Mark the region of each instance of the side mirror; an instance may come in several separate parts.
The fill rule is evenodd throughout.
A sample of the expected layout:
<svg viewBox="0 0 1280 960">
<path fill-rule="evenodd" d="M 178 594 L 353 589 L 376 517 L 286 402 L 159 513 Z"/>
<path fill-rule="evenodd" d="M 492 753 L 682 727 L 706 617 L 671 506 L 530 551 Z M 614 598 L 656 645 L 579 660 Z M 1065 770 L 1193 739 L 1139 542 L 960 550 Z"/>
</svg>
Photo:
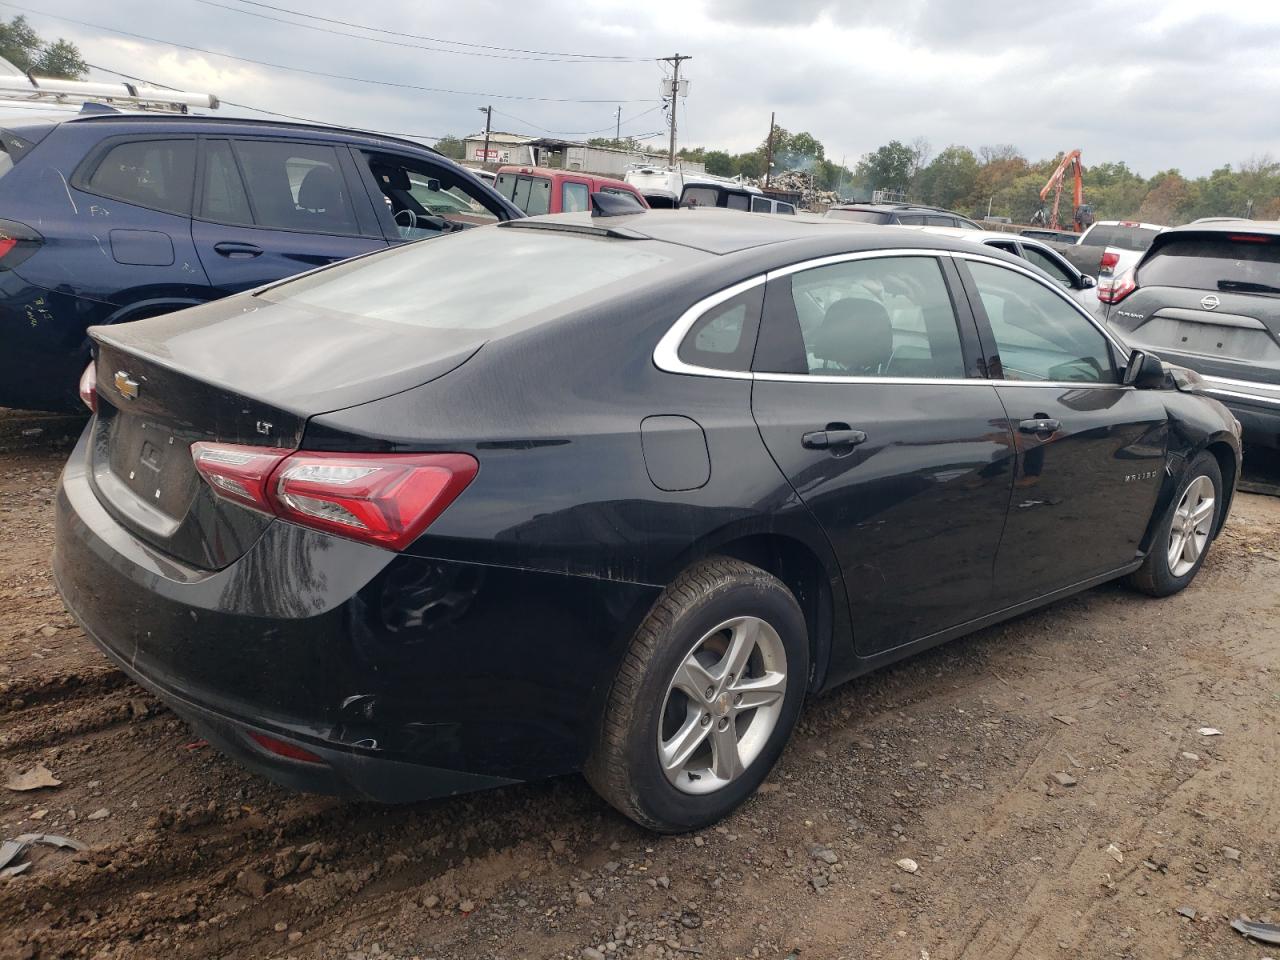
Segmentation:
<svg viewBox="0 0 1280 960">
<path fill-rule="evenodd" d="M 1081 274 L 1079 282 L 1079 289 L 1091 289 L 1097 287 L 1097 280 L 1092 276 L 1085 274 Z"/>
<path fill-rule="evenodd" d="M 1140 389 L 1150 389 L 1162 387 L 1165 383 L 1165 370 L 1160 358 L 1135 348 L 1130 355 L 1122 380 L 1122 384 Z"/>
</svg>

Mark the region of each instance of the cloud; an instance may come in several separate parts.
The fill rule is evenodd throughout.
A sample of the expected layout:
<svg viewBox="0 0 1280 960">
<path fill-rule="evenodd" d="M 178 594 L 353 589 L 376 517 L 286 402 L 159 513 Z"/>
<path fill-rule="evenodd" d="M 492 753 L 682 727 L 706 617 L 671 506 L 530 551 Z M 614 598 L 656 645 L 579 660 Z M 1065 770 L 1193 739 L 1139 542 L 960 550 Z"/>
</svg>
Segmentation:
<svg viewBox="0 0 1280 960">
<path fill-rule="evenodd" d="M 519 5 L 496 0 L 391 0 L 367 9 L 330 0 L 271 0 L 277 5 L 380 27 L 389 33 L 372 33 L 301 18 L 293 26 L 191 0 L 52 0 L 28 16 L 42 35 L 72 38 L 91 63 L 270 110 L 336 123 L 435 136 L 476 132 L 483 120 L 476 108 L 493 103 L 496 127 L 525 132 L 611 130 L 615 106 L 623 108 L 623 133 L 644 134 L 662 130 L 662 113 L 654 112 L 663 66 L 653 59 L 679 51 L 695 57 L 684 66 L 692 90 L 680 113 L 680 143 L 745 151 L 764 139 L 771 110 L 788 130 L 812 132 L 835 158 L 854 159 L 891 139 L 927 138 L 933 145 L 1013 143 L 1034 160 L 1080 146 L 1087 164 L 1119 159 L 1145 174 L 1175 166 L 1192 175 L 1276 149 L 1271 109 L 1280 97 L 1280 4 L 1239 2 L 1207 14 L 1199 0 L 1135 0 L 1121 10 L 1100 0 L 1082 0 L 1069 6 L 982 0 L 773 0 L 547 0 Z M 315 76 L 119 36 L 58 21 L 54 14 L 261 61 L 400 84 L 475 93 L 439 93 Z M 554 63 L 502 57 L 530 55 L 439 42 L 460 41 L 521 49 L 651 58 L 647 61 Z M 309 29 L 303 24 L 413 45 L 399 46 Z M 288 14 L 217 0 L 221 4 L 292 20 Z M 608 102 L 566 103 L 516 97 L 570 98 Z"/>
</svg>

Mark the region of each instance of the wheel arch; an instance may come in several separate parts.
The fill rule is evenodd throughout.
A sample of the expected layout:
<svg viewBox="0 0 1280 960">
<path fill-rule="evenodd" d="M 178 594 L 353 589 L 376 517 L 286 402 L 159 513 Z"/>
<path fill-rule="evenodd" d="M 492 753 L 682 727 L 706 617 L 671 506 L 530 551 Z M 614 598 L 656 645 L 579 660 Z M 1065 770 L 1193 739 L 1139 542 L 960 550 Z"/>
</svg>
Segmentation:
<svg viewBox="0 0 1280 960">
<path fill-rule="evenodd" d="M 1204 450 L 1214 456 L 1218 463 L 1222 479 L 1223 491 L 1223 504 L 1219 514 L 1213 534 L 1215 538 L 1225 524 L 1233 499 L 1238 473 L 1238 466 L 1235 448 L 1223 438 L 1217 438 L 1206 444 Z"/>
</svg>

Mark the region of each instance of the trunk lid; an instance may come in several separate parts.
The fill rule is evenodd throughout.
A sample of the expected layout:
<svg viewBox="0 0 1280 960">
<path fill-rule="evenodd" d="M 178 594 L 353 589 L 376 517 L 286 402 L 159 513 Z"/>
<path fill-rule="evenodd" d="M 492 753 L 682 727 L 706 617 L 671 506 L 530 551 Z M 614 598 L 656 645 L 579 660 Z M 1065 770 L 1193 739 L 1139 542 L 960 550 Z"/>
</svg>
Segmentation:
<svg viewBox="0 0 1280 960">
<path fill-rule="evenodd" d="M 295 306 L 235 298 L 140 322 L 90 330 L 97 343 L 98 414 L 92 423 L 91 482 L 99 501 L 133 534 L 172 557 L 204 570 L 221 569 L 241 557 L 274 518 L 216 496 L 194 468 L 190 446 L 198 440 L 294 449 L 299 446 L 308 417 L 374 400 L 434 379 L 466 361 L 480 346 L 479 338 L 413 328 L 382 330 Z"/>
</svg>

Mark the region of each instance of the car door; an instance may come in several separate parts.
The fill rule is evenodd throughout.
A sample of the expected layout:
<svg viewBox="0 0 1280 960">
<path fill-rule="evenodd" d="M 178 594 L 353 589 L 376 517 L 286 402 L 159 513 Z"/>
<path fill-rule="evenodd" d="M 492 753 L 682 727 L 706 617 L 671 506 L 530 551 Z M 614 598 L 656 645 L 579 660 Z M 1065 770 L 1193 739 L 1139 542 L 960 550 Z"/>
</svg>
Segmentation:
<svg viewBox="0 0 1280 960">
<path fill-rule="evenodd" d="M 873 656 L 989 613 L 993 566 L 1010 496 L 1015 448 L 995 387 L 979 378 L 976 332 L 949 258 L 908 251 L 849 255 L 770 274 L 755 361 L 752 408 L 762 436 L 775 461 L 827 533 L 844 575 L 858 655 Z"/>
<path fill-rule="evenodd" d="M 1018 450 L 1013 496 L 995 568 L 995 597 L 1002 605 L 1030 599 L 1116 571 L 1135 560 L 1163 479 L 1168 438 L 1167 412 L 1158 391 L 1138 391 L 1121 383 L 1124 352 L 1065 293 L 1032 273 L 995 260 L 965 254 L 956 257 L 977 322 L 987 362 Z"/>
<path fill-rule="evenodd" d="M 386 247 L 364 190 L 351 190 L 351 161 L 346 146 L 270 139 L 207 139 L 202 141 L 202 161 L 192 234 L 200 259 L 214 286 L 228 293 L 251 288 L 313 268 Z"/>
</svg>

